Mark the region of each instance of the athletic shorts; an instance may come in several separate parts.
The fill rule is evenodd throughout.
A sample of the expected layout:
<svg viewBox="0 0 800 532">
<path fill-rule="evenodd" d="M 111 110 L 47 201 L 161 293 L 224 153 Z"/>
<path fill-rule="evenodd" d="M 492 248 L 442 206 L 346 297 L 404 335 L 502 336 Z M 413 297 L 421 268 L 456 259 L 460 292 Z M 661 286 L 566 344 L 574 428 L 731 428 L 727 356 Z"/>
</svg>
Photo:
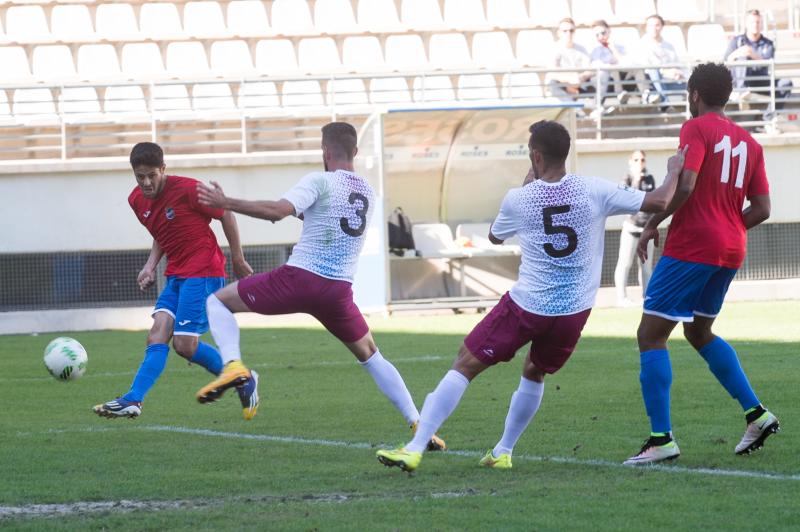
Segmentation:
<svg viewBox="0 0 800 532">
<path fill-rule="evenodd" d="M 644 302 L 644 313 L 661 317 L 669 320 L 689 322 L 693 321 L 695 315 L 714 319 L 720 312 L 726 293 L 732 280 L 737 273 L 737 269 L 684 261 L 664 255 L 658 262 L 648 285 Z"/>
<path fill-rule="evenodd" d="M 570 357 L 576 346 L 591 309 L 568 315 L 552 316 L 537 315 L 526 311 L 517 305 L 507 292 L 499 302 L 470 333 L 463 343 L 473 355 L 485 364 L 490 365 L 511 360 L 522 346 L 531 341 L 529 355 L 531 360 L 538 369 L 551 374 L 559 370 Z"/>
<path fill-rule="evenodd" d="M 284 265 L 269 272 L 258 274 L 238 281 L 238 294 L 251 311 L 266 315 L 301 313 L 310 314 L 323 324 L 331 333 L 344 343 L 354 342 L 365 336 L 369 329 L 360 311 L 353 301 L 352 284 L 347 281 L 329 279 L 300 268 Z"/>
<path fill-rule="evenodd" d="M 217 277 L 181 278 L 175 276 L 169 276 L 165 286 L 158 298 L 153 313 L 166 312 L 175 320 L 174 327 L 174 335 L 200 336 L 209 329 L 206 311 L 206 300 L 209 295 L 214 293 L 225 285 L 225 277 Z"/>
</svg>

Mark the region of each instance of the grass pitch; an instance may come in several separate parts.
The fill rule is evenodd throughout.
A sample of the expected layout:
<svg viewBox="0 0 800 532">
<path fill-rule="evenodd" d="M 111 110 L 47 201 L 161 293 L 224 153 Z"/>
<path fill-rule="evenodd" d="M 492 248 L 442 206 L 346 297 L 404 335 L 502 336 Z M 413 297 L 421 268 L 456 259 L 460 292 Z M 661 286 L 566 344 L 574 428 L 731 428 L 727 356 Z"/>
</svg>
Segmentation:
<svg viewBox="0 0 800 532">
<path fill-rule="evenodd" d="M 561 372 L 548 378 L 541 410 L 515 449 L 514 468 L 508 472 L 478 469 L 477 459 L 499 439 L 510 396 L 518 384 L 521 357 L 486 372 L 470 385 L 458 409 L 440 430 L 451 451 L 427 454 L 414 476 L 381 466 L 374 457 L 375 449 L 407 442 L 410 434 L 403 421 L 344 347 L 319 327 L 244 329 L 241 341 L 247 362 L 262 374 L 260 414 L 251 422 L 244 422 L 235 392 L 214 405 L 197 405 L 193 393 L 211 377 L 172 353 L 164 375 L 149 395 L 139 420 L 109 420 L 96 417 L 89 408 L 126 391 L 142 356 L 146 333 L 118 331 L 71 333 L 89 352 L 89 370 L 81 380 L 64 384 L 51 379 L 42 365 L 42 349 L 54 335 L 0 337 L 0 353 L 6 369 L 0 381 L 0 528 L 19 530 L 161 530 L 165 529 L 310 530 L 514 529 L 529 530 L 755 529 L 796 530 L 800 522 L 800 489 L 798 376 L 800 372 L 800 302 L 727 304 L 716 331 L 734 345 L 760 399 L 778 415 L 784 429 L 751 457 L 736 457 L 732 450 L 746 428 L 738 404 L 726 394 L 677 330 L 671 343 L 674 431 L 683 454 L 676 463 L 660 467 L 630 468 L 618 465 L 638 448 L 649 430 L 638 384 L 638 354 L 634 337 L 639 315 L 636 309 L 595 310 L 572 359 Z M 382 351 L 401 371 L 419 406 L 449 367 L 463 338 L 481 315 L 372 318 L 371 327 Z"/>
</svg>

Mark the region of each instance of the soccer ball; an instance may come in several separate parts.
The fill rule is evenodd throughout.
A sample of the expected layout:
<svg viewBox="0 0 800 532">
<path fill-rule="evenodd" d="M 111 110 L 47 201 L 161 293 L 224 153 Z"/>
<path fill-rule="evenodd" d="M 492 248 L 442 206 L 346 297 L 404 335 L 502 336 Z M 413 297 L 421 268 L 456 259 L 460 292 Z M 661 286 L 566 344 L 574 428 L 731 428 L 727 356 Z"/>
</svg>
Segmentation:
<svg viewBox="0 0 800 532">
<path fill-rule="evenodd" d="M 58 337 L 50 342 L 44 350 L 44 363 L 51 375 L 61 381 L 75 380 L 81 377 L 85 372 L 88 361 L 88 357 L 86 352 L 82 345 L 75 339 L 67 337 Z"/>
</svg>

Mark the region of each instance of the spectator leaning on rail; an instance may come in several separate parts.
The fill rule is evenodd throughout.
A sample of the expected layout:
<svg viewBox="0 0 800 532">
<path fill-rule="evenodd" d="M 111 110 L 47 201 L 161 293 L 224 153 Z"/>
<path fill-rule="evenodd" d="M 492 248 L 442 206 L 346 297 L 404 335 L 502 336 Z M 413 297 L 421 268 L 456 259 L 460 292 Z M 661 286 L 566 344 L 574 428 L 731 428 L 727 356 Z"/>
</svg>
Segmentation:
<svg viewBox="0 0 800 532">
<path fill-rule="evenodd" d="M 558 25 L 558 39 L 554 53 L 553 66 L 557 68 L 574 68 L 576 72 L 556 72 L 548 73 L 546 77 L 546 84 L 551 95 L 563 100 L 572 101 L 581 94 L 592 93 L 596 89 L 589 83 L 594 74 L 590 69 L 590 56 L 584 47 L 574 43 L 575 24 L 572 18 L 563 18 Z"/>
<path fill-rule="evenodd" d="M 659 67 L 663 65 L 675 65 L 680 61 L 674 46 L 665 40 L 661 35 L 664 25 L 664 20 L 660 15 L 654 14 L 646 19 L 645 33 L 640 40 L 639 53 L 639 59 L 642 64 L 648 67 Z M 666 68 L 646 68 L 645 73 L 649 79 L 653 92 L 646 91 L 642 99 L 648 103 L 665 102 L 667 97 L 666 91 L 686 91 L 686 74 L 682 68 L 668 67 Z M 662 110 L 666 110 L 666 106 L 662 106 Z"/>
<path fill-rule="evenodd" d="M 745 33 L 735 36 L 729 43 L 724 59 L 728 61 L 761 60 L 774 60 L 775 48 L 773 41 L 765 37 L 762 33 L 763 24 L 760 12 L 756 8 L 746 12 L 745 27 Z M 735 87 L 740 89 L 754 87 L 766 87 L 766 89 L 751 92 L 769 95 L 770 78 L 769 65 L 738 67 L 732 68 Z M 775 79 L 776 109 L 781 109 L 785 103 L 785 99 L 789 97 L 793 85 L 790 78 Z"/>
<path fill-rule="evenodd" d="M 625 63 L 625 49 L 620 45 L 610 40 L 611 30 L 606 20 L 598 20 L 593 23 L 593 31 L 598 45 L 592 50 L 590 58 L 592 67 L 616 67 L 621 64 Z M 614 91 L 620 104 L 624 104 L 629 99 L 629 94 L 623 87 L 621 80 L 626 78 L 627 72 L 615 70 L 601 70 L 597 78 L 597 90 L 600 94 L 601 104 L 607 94 L 610 82 L 614 82 Z M 608 107 L 603 110 L 609 113 L 614 107 Z"/>
</svg>

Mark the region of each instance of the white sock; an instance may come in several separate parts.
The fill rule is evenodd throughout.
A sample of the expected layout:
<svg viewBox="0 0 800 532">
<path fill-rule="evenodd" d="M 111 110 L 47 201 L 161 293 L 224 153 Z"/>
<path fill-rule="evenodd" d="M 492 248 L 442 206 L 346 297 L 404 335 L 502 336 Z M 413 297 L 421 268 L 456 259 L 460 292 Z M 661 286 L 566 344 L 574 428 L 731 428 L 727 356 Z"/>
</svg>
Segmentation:
<svg viewBox="0 0 800 532">
<path fill-rule="evenodd" d="M 512 454 L 514 446 L 537 412 L 542 400 L 544 388 L 544 384 L 521 377 L 518 389 L 513 393 L 505 423 L 504 432 L 500 441 L 493 449 L 493 455 L 496 459 L 502 454 Z"/>
<path fill-rule="evenodd" d="M 223 365 L 233 360 L 241 360 L 240 343 L 240 334 L 238 325 L 233 314 L 216 296 L 212 294 L 207 299 L 206 303 L 207 315 L 212 335 L 219 349 Z"/>
<path fill-rule="evenodd" d="M 371 375 L 379 389 L 392 403 L 395 407 L 403 416 L 408 424 L 410 425 L 419 419 L 419 413 L 407 388 L 402 377 L 396 368 L 388 361 L 383 357 L 378 349 L 366 362 L 360 362 L 361 366 Z"/>
<path fill-rule="evenodd" d="M 470 382 L 464 375 L 454 370 L 450 370 L 439 383 L 436 389 L 427 396 L 424 403 L 416 433 L 412 441 L 405 447 L 407 451 L 418 452 L 423 452 L 431 438 L 455 409 Z"/>
</svg>

